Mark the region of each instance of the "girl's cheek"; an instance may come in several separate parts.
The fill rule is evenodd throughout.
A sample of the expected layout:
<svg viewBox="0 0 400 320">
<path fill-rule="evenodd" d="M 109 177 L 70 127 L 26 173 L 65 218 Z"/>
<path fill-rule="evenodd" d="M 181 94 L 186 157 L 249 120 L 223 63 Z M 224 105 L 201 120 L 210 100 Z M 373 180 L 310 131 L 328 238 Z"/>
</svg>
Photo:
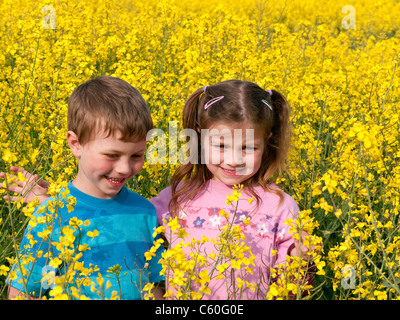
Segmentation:
<svg viewBox="0 0 400 320">
<path fill-rule="evenodd" d="M 210 146 L 203 151 L 205 151 L 204 158 L 205 164 L 220 164 L 222 159 L 224 158 L 224 151 L 217 147 Z"/>
<path fill-rule="evenodd" d="M 255 166 L 255 160 L 254 155 L 246 155 L 244 158 L 245 162 L 245 166 L 246 166 L 248 172 L 252 172 L 254 170 Z"/>
</svg>

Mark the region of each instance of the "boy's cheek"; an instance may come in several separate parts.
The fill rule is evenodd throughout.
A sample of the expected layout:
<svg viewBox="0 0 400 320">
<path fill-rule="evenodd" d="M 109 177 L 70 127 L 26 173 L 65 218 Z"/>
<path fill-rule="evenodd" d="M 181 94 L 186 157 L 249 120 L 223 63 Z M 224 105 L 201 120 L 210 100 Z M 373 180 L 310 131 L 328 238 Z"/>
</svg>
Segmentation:
<svg viewBox="0 0 400 320">
<path fill-rule="evenodd" d="M 134 176 L 139 173 L 142 169 L 144 164 L 144 159 L 140 161 L 135 165 L 134 170 L 133 176 Z"/>
</svg>

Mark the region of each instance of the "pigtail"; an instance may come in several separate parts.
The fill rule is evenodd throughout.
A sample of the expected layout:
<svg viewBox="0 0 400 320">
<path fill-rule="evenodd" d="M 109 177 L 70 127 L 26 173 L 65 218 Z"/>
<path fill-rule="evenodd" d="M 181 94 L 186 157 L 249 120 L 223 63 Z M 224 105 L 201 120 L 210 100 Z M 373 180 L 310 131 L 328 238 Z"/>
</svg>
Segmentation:
<svg viewBox="0 0 400 320">
<path fill-rule="evenodd" d="M 171 186 L 172 196 L 169 205 L 169 211 L 173 217 L 178 216 L 181 201 L 183 198 L 188 199 L 192 199 L 197 194 L 203 183 L 205 183 L 204 174 L 204 167 L 197 165 L 194 163 L 189 162 L 189 163 L 180 165 L 171 178 Z M 193 129 L 200 133 L 199 116 L 199 110 L 202 105 L 204 105 L 204 92 L 203 87 L 197 90 L 189 97 L 184 106 L 182 114 L 182 124 L 184 129 Z M 198 141 L 197 159 L 197 163 L 200 163 L 201 159 L 201 145 Z M 190 189 L 190 193 L 186 191 Z"/>
<path fill-rule="evenodd" d="M 282 173 L 285 169 L 285 163 L 290 143 L 291 136 L 290 123 L 290 110 L 288 102 L 280 92 L 273 90 L 271 90 L 270 100 L 272 108 L 273 118 L 271 129 L 269 134 L 266 139 L 266 143 L 267 149 L 264 155 L 263 163 L 265 167 L 264 175 L 260 177 L 264 186 L 270 182 L 275 173 Z"/>
<path fill-rule="evenodd" d="M 203 89 L 201 88 L 197 90 L 189 97 L 184 106 L 182 114 L 182 121 L 183 128 L 199 129 L 198 128 L 198 123 L 197 118 L 198 120 L 199 103 L 204 93 Z"/>
</svg>

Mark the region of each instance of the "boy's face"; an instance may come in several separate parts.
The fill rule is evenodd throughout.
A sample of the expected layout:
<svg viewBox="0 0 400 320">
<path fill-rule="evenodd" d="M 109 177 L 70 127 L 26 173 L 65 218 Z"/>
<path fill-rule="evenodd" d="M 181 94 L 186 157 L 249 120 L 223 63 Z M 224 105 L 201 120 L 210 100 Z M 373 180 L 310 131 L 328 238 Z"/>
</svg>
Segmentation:
<svg viewBox="0 0 400 320">
<path fill-rule="evenodd" d="M 69 131 L 67 137 L 69 144 L 74 155 L 78 160 L 78 173 L 76 177 L 73 181 L 73 185 L 81 191 L 94 197 L 105 199 L 111 199 L 118 195 L 124 184 L 141 170 L 144 162 L 144 156 L 146 149 L 146 140 L 132 141 L 128 142 L 120 140 L 121 133 L 118 133 L 105 138 L 105 134 L 99 134 L 93 139 L 83 145 L 80 145 L 74 132 Z"/>
</svg>

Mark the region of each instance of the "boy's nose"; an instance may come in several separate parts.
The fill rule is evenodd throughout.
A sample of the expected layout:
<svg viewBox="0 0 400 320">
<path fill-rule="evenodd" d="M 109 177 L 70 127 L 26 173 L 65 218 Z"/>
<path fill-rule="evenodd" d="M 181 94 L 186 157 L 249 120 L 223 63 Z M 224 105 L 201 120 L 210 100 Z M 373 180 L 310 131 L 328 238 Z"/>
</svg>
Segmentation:
<svg viewBox="0 0 400 320">
<path fill-rule="evenodd" d="M 117 165 L 115 169 L 116 169 L 116 172 L 122 175 L 127 175 L 131 173 L 132 171 L 132 169 L 129 161 L 125 160 L 120 160 Z"/>
</svg>

